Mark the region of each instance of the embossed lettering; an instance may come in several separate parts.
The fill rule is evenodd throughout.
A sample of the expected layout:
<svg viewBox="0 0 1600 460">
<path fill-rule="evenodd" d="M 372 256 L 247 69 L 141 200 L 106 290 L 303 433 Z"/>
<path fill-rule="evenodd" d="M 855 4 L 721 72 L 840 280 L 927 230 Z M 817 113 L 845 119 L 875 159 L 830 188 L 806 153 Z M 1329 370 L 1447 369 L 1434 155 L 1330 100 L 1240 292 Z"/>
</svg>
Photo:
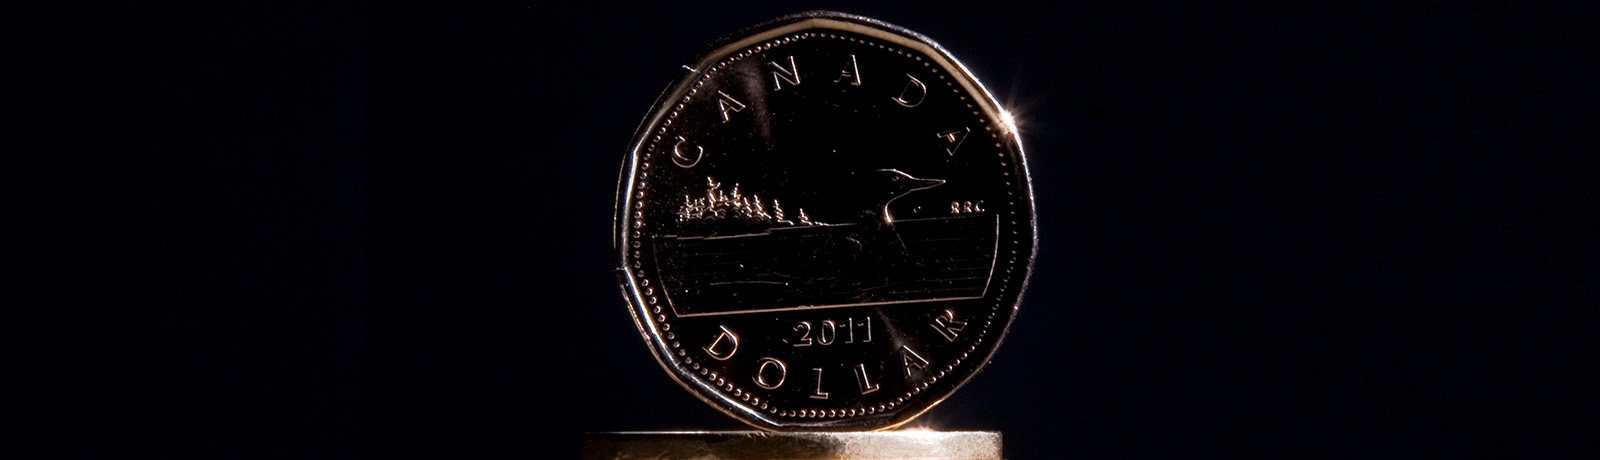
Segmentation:
<svg viewBox="0 0 1600 460">
<path fill-rule="evenodd" d="M 683 136 L 678 136 L 676 144 L 674 145 L 672 157 L 674 164 L 684 168 L 691 168 L 697 164 L 702 159 L 704 152 L 703 147 L 696 145 L 689 145 L 694 148 L 691 154 L 690 150 L 685 148 L 687 141 Z"/>
<path fill-rule="evenodd" d="M 936 133 L 935 136 L 952 145 L 945 147 L 948 154 L 953 156 L 964 140 L 971 131 L 970 127 L 963 127 L 963 128 Z"/>
<path fill-rule="evenodd" d="M 964 328 L 967 322 L 958 320 L 952 310 L 944 310 L 942 314 L 934 318 L 930 325 L 943 336 L 948 340 L 953 342 L 957 338 Z"/>
<path fill-rule="evenodd" d="M 850 54 L 848 63 L 842 71 L 838 78 L 835 79 L 835 84 L 849 79 L 851 85 L 859 87 L 862 83 L 861 76 L 858 68 L 856 55 Z"/>
<path fill-rule="evenodd" d="M 798 347 L 809 346 L 813 344 L 813 340 L 810 336 L 812 328 L 811 323 L 807 321 L 801 321 L 795 326 L 794 330 L 801 333 L 801 336 L 791 345 Z"/>
<path fill-rule="evenodd" d="M 774 91 L 781 90 L 783 82 L 787 82 L 792 85 L 799 86 L 801 82 L 795 61 L 794 56 L 788 56 L 789 67 L 785 68 L 776 62 L 767 62 L 767 64 L 772 70 Z"/>
<path fill-rule="evenodd" d="M 872 343 L 872 322 L 870 316 L 860 318 L 846 317 L 839 321 L 828 319 L 815 323 L 808 321 L 798 321 L 792 329 L 799 337 L 784 338 L 783 342 L 795 347 L 808 347 L 814 345 L 827 346 L 837 344 Z"/>
<path fill-rule="evenodd" d="M 816 372 L 817 378 L 817 385 L 813 393 L 808 397 L 815 399 L 828 399 L 830 394 L 830 393 L 823 391 L 822 384 L 823 368 L 811 368 Z"/>
<path fill-rule="evenodd" d="M 862 363 L 857 365 L 855 368 L 855 375 L 860 391 L 863 395 L 875 392 L 880 388 L 878 384 L 872 382 L 867 374 L 866 364 Z"/>
<path fill-rule="evenodd" d="M 891 98 L 896 102 L 905 107 L 915 107 L 921 104 L 927 95 L 927 90 L 925 84 L 913 76 L 907 74 L 909 80 L 899 96 Z"/>
<path fill-rule="evenodd" d="M 758 367 L 753 378 L 755 384 L 764 389 L 771 390 L 779 388 L 784 382 L 786 378 L 786 366 L 783 361 L 769 357 L 763 357 L 758 362 Z"/>
<path fill-rule="evenodd" d="M 950 207 L 951 214 L 955 215 L 981 213 L 984 211 L 982 200 L 975 202 L 969 201 L 951 202 Z"/>
<path fill-rule="evenodd" d="M 745 104 L 720 91 L 717 91 L 717 101 L 723 122 L 725 123 L 731 120 L 731 116 L 730 112 L 736 113 L 741 111 L 745 108 Z"/>
<path fill-rule="evenodd" d="M 739 345 L 739 339 L 737 335 L 725 326 L 719 325 L 720 332 L 713 340 L 710 344 L 702 348 L 710 357 L 720 361 L 725 361 L 731 358 L 737 352 Z"/>
<path fill-rule="evenodd" d="M 914 371 L 920 371 L 928 367 L 929 361 L 922 357 L 910 348 L 908 346 L 902 345 L 899 350 L 901 355 L 904 372 L 906 377 L 911 377 Z"/>
</svg>

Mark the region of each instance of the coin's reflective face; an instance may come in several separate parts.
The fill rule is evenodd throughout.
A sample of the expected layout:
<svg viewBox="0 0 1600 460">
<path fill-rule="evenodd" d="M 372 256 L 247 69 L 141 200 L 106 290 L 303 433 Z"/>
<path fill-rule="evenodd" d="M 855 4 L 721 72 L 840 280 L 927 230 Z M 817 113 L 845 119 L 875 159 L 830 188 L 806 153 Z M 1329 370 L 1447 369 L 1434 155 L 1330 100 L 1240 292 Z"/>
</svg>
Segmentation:
<svg viewBox="0 0 1600 460">
<path fill-rule="evenodd" d="M 925 38 L 883 23 L 835 13 L 810 13 L 776 21 L 729 41 L 698 62 L 680 83 L 669 89 L 642 128 L 625 165 L 619 199 L 618 242 L 621 277 L 635 317 L 659 359 L 677 380 L 717 407 L 753 425 L 770 429 L 882 429 L 902 424 L 950 394 L 986 362 L 1011 321 L 1030 266 L 1034 245 L 1032 207 L 1027 175 L 1015 129 L 990 96 L 955 60 Z"/>
</svg>

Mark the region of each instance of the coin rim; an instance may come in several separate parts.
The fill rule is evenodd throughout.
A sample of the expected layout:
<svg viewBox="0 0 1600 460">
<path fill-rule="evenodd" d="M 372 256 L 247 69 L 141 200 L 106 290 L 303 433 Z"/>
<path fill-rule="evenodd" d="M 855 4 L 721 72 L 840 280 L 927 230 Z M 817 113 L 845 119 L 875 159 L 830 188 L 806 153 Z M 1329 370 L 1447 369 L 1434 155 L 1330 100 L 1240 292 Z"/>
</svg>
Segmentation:
<svg viewBox="0 0 1600 460">
<path fill-rule="evenodd" d="M 810 429 L 837 430 L 869 428 L 880 430 L 893 429 L 911 421 L 939 404 L 962 388 L 988 364 L 1004 339 L 1014 321 L 1031 276 L 1038 249 L 1037 219 L 1033 201 L 1032 180 L 1020 135 L 996 100 L 967 67 L 934 41 L 918 33 L 878 20 L 834 11 L 809 11 L 782 17 L 746 28 L 716 41 L 684 68 L 686 72 L 667 86 L 636 130 L 619 174 L 613 245 L 619 282 L 635 324 L 656 360 L 672 379 L 703 401 L 742 422 L 764 430 Z M 987 118 L 1003 128 L 1002 137 L 1013 149 L 1021 178 L 1020 197 L 1028 213 L 1028 251 L 1011 310 L 983 356 L 972 356 L 973 372 L 959 378 L 941 395 L 921 407 L 902 405 L 886 413 L 785 424 L 785 418 L 769 418 L 759 410 L 745 405 L 700 381 L 685 378 L 692 371 L 674 362 L 662 333 L 648 316 L 648 305 L 643 298 L 628 262 L 630 210 L 635 200 L 632 194 L 642 152 L 652 131 L 668 116 L 673 101 L 681 98 L 721 60 L 755 44 L 791 33 L 819 29 L 856 33 L 880 39 L 921 52 L 954 76 L 967 93 L 983 95 L 973 98 Z M 888 424 L 878 425 L 879 420 L 888 420 Z M 1004 292 L 996 299 L 1003 301 Z"/>
</svg>

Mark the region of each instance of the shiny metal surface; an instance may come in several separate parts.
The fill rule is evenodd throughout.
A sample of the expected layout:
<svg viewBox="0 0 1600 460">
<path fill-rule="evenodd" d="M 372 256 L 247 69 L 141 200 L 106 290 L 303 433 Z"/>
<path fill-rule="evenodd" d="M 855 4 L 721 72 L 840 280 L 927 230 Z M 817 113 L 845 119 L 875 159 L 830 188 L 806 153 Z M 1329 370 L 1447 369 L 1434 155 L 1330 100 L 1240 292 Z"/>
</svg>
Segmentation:
<svg viewBox="0 0 1600 460">
<path fill-rule="evenodd" d="M 646 432 L 594 433 L 584 436 L 583 459 L 588 460 L 848 460 L 998 460 L 1002 458 L 1001 435 L 995 432 L 886 431 L 879 432 L 743 432 Z"/>
<path fill-rule="evenodd" d="M 951 394 L 987 362 L 1013 318 L 1031 266 L 1035 245 L 1032 197 L 1019 137 L 1011 118 L 963 66 L 931 40 L 901 28 L 862 17 L 814 11 L 782 18 L 728 38 L 692 64 L 658 101 L 642 125 L 626 157 L 619 185 L 616 244 L 619 278 L 641 333 L 668 374 L 708 403 L 753 426 L 775 430 L 849 430 L 890 428 L 905 423 Z"/>
</svg>

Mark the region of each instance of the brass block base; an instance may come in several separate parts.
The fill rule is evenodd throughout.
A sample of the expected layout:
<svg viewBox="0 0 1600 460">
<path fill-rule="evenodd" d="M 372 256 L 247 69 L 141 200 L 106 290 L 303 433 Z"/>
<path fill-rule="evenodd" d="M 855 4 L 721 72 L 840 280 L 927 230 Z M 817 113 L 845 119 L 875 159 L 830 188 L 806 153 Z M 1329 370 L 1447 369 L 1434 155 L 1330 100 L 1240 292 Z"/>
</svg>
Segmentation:
<svg viewBox="0 0 1600 460">
<path fill-rule="evenodd" d="M 904 460 L 1001 460 L 1001 435 L 997 432 L 886 431 L 882 432 L 805 432 L 709 431 L 705 432 L 626 432 L 592 433 L 585 435 L 583 443 L 583 460 Z"/>
</svg>

